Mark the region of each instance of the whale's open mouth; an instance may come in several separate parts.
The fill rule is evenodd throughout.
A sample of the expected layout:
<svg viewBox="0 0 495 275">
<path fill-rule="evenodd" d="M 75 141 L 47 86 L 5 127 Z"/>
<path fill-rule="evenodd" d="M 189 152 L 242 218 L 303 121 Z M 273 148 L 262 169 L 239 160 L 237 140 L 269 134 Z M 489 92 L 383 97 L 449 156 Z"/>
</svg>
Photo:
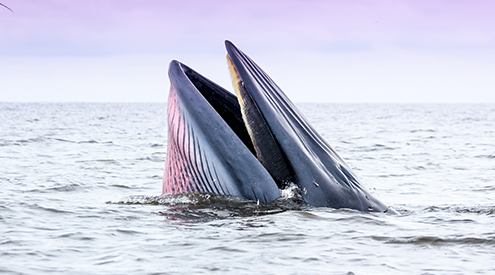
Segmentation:
<svg viewBox="0 0 495 275">
<path fill-rule="evenodd" d="M 181 66 L 188 78 L 195 87 L 208 102 L 236 134 L 247 148 L 255 155 L 255 151 L 253 145 L 241 113 L 241 110 L 239 106 L 238 100 L 235 96 L 226 93 L 226 91 L 222 89 L 217 85 L 190 68 L 182 64 Z"/>
<path fill-rule="evenodd" d="M 182 64 L 183 71 L 194 86 L 235 133 L 242 142 L 258 160 L 272 177 L 280 188 L 285 188 L 287 184 L 292 181 L 292 174 L 287 160 L 276 141 L 266 121 L 244 85 L 229 56 L 227 56 L 233 84 L 236 92 L 237 96 L 226 96 L 226 93 L 216 85 L 190 68 Z"/>
<path fill-rule="evenodd" d="M 164 193 L 205 192 L 242 196 L 260 202 L 268 202 L 280 196 L 279 188 L 284 188 L 289 182 L 293 182 L 300 188 L 303 199 L 310 205 L 384 212 L 388 211 L 387 207 L 371 195 L 363 186 L 348 166 L 311 126 L 295 106 L 269 76 L 252 60 L 227 40 L 226 43 L 228 64 L 236 96 L 185 65 L 177 61 L 172 61 L 169 72 L 171 84 L 168 106 L 168 147 L 163 189 Z"/>
</svg>

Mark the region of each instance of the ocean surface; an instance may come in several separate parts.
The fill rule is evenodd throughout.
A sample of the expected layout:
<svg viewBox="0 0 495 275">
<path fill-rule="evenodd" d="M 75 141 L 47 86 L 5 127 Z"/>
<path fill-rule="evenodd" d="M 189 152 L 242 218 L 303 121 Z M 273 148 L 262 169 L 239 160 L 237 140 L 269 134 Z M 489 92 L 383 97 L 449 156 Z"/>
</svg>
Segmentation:
<svg viewBox="0 0 495 275">
<path fill-rule="evenodd" d="M 312 207 L 293 201 L 290 195 L 268 205 L 261 205 L 240 199 L 203 194 L 161 197 L 161 185 L 166 153 L 166 103 L 0 103 L 0 273 L 5 274 L 365 274 L 495 274 L 495 104 L 297 104 L 311 123 L 351 167 L 374 194 L 402 214 L 394 215 Z"/>
</svg>

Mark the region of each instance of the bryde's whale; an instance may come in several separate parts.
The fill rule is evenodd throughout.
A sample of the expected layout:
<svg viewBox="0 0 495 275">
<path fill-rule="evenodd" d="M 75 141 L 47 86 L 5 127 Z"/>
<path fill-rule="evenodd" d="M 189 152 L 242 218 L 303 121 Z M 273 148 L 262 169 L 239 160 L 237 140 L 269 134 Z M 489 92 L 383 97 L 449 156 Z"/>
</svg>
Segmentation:
<svg viewBox="0 0 495 275">
<path fill-rule="evenodd" d="M 310 205 L 337 208 L 346 208 L 377 212 L 395 212 L 369 193 L 350 168 L 312 127 L 303 115 L 268 75 L 251 59 L 230 42 L 226 40 L 227 59 L 236 96 L 187 66 L 175 60 L 170 63 L 169 76 L 171 83 L 167 109 L 168 117 L 168 139 L 166 161 L 163 182 L 163 194 L 177 194 L 195 192 L 202 192 L 243 197 L 261 203 L 268 203 L 280 197 L 281 193 L 280 189 L 292 184 L 297 185 L 303 200 Z"/>
</svg>

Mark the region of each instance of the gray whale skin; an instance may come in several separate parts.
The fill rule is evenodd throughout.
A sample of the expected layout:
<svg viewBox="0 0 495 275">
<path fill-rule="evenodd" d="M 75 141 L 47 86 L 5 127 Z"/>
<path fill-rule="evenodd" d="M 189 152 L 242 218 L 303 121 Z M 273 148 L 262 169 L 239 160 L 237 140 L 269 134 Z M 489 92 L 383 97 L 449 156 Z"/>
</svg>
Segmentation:
<svg viewBox="0 0 495 275">
<path fill-rule="evenodd" d="M 231 93 L 187 66 L 175 60 L 170 63 L 169 74 L 171 85 L 167 106 L 168 126 L 168 139 L 166 161 L 163 182 L 163 194 L 204 193 L 238 196 L 260 203 L 268 203 L 280 197 L 282 189 L 290 184 L 297 185 L 301 197 L 307 204 L 319 207 L 346 208 L 372 212 L 396 212 L 370 194 L 350 168 L 316 131 L 311 126 L 303 115 L 268 75 L 251 59 L 230 42 L 226 40 L 227 58 L 236 95 Z"/>
</svg>

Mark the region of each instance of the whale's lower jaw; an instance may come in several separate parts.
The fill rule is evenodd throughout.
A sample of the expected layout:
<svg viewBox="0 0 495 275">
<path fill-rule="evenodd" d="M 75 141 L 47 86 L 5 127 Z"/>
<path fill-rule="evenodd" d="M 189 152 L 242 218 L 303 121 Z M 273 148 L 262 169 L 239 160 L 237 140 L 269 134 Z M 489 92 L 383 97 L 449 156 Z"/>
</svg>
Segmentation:
<svg viewBox="0 0 495 275">
<path fill-rule="evenodd" d="M 172 61 L 169 72 L 171 83 L 171 87 L 168 100 L 168 133 L 167 156 L 163 184 L 163 194 L 176 194 L 194 192 L 206 192 L 224 195 L 239 196 L 262 203 L 267 203 L 279 197 L 280 192 L 274 180 L 249 149 L 250 140 L 243 123 L 238 103 L 235 97 L 230 93 L 186 66 L 176 61 Z"/>
<path fill-rule="evenodd" d="M 293 182 L 300 188 L 302 199 L 310 205 L 338 208 L 348 208 L 366 211 L 387 212 L 388 208 L 369 193 L 363 186 L 350 168 L 310 125 L 305 118 L 283 92 L 259 66 L 230 42 L 226 41 L 229 65 L 237 97 L 178 61 L 172 61 L 169 70 L 171 85 L 168 103 L 168 141 L 167 156 L 163 186 L 163 194 L 174 194 L 192 192 L 206 192 L 218 194 L 239 196 L 262 203 L 270 202 L 280 196 L 280 189 L 288 182 Z"/>
</svg>

